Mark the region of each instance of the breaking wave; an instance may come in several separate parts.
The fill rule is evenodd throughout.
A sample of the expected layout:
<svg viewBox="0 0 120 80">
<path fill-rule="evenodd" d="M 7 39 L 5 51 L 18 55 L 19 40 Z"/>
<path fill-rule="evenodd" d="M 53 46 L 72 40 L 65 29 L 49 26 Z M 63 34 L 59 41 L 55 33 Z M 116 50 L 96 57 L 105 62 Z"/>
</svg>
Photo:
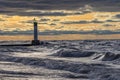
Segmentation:
<svg viewBox="0 0 120 80">
<path fill-rule="evenodd" d="M 64 49 L 57 51 L 57 52 L 52 54 L 52 56 L 63 57 L 72 57 L 76 58 L 85 57 L 90 57 L 94 60 L 108 61 L 112 61 L 115 60 L 120 59 L 120 54 L 118 54 L 110 52 L 101 52 L 89 51 L 85 51 L 75 50 L 71 50 Z"/>
<path fill-rule="evenodd" d="M 113 61 L 119 59 L 120 59 L 120 54 L 110 53 L 112 52 L 105 52 L 107 53 L 102 53 L 94 58 L 95 59 L 101 60 L 104 61 Z"/>
<path fill-rule="evenodd" d="M 52 55 L 52 56 L 65 57 L 89 57 L 93 55 L 94 54 L 96 53 L 94 52 L 90 51 L 92 52 L 87 51 L 73 50 L 65 50 L 63 49 L 53 54 Z"/>
</svg>

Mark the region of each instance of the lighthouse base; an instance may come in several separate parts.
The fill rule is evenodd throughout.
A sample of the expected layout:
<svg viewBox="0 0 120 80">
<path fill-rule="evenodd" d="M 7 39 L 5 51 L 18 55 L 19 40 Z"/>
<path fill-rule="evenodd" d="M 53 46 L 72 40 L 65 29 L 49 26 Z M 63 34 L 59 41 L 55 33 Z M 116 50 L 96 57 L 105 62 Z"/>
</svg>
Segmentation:
<svg viewBox="0 0 120 80">
<path fill-rule="evenodd" d="M 32 45 L 40 45 L 40 41 L 38 40 L 32 40 Z"/>
</svg>

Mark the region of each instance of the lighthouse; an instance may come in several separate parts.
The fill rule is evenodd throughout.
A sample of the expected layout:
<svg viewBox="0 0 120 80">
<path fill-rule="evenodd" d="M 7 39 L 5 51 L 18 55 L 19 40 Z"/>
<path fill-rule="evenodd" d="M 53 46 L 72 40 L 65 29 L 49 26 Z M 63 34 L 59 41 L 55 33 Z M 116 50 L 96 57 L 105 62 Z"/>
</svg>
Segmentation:
<svg viewBox="0 0 120 80">
<path fill-rule="evenodd" d="M 40 43 L 40 41 L 38 39 L 38 23 L 34 17 L 33 25 L 34 29 L 34 40 L 32 40 L 32 45 L 39 45 Z"/>
</svg>

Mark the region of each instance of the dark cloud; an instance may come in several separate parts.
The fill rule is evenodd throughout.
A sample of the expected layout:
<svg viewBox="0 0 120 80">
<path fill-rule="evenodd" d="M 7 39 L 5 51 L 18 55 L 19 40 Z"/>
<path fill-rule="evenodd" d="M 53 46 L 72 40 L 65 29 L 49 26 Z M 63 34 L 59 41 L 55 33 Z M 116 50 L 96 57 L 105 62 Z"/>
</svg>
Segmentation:
<svg viewBox="0 0 120 80">
<path fill-rule="evenodd" d="M 30 16 L 28 15 L 33 16 L 31 15 L 35 16 L 35 15 L 37 16 L 42 15 L 40 16 L 49 15 L 63 15 L 63 16 L 67 14 L 57 13 L 48 13 L 44 14 L 32 12 L 24 12 L 27 10 L 76 10 L 84 6 L 85 5 L 90 5 L 95 9 L 93 10 L 100 11 L 108 11 L 112 12 L 116 11 L 118 12 L 120 11 L 119 7 L 120 3 L 120 0 L 0 0 L 0 13 L 4 14 L 15 15 L 26 15 Z M 81 14 L 78 12 L 74 13 L 77 14 Z"/>
<path fill-rule="evenodd" d="M 33 20 L 29 20 L 25 21 L 21 21 L 20 23 L 26 23 L 33 24 Z"/>
<path fill-rule="evenodd" d="M 89 4 L 98 8 L 98 10 L 109 10 L 111 11 L 113 9 L 118 10 L 119 8 L 120 0 L 0 0 L 1 7 L 5 7 L 16 8 L 33 9 L 47 10 L 52 9 L 74 9 L 78 8 L 87 4 Z"/>
<path fill-rule="evenodd" d="M 53 23 L 49 24 L 52 26 L 56 26 L 58 24 Z"/>
<path fill-rule="evenodd" d="M 119 18 L 120 18 L 120 14 L 118 14 L 114 17 Z"/>
<path fill-rule="evenodd" d="M 50 19 L 45 18 L 41 18 L 43 19 L 40 19 L 40 21 L 50 21 Z"/>
<path fill-rule="evenodd" d="M 106 20 L 106 22 L 120 22 L 120 20 Z"/>
<path fill-rule="evenodd" d="M 40 22 L 37 24 L 49 24 L 45 22 L 44 22 Z"/>
<path fill-rule="evenodd" d="M 112 25 L 112 27 L 117 25 L 111 24 L 105 24 L 102 26 L 107 27 L 111 27 Z"/>
<path fill-rule="evenodd" d="M 83 24 L 96 23 L 100 23 L 113 22 L 120 22 L 120 20 L 112 20 L 100 21 L 97 19 L 95 19 L 91 21 L 83 21 L 85 20 L 81 21 L 69 21 L 61 22 L 61 24 Z"/>
<path fill-rule="evenodd" d="M 16 14 L 19 14 L 17 15 L 26 16 L 64 16 L 69 15 L 71 14 L 60 12 L 51 12 L 53 13 L 49 12 L 42 13 L 40 12 L 20 12 Z M 11 15 L 16 15 L 14 13 Z"/>
<path fill-rule="evenodd" d="M 57 31 L 55 30 L 51 31 L 47 30 L 38 34 L 45 35 L 55 35 L 68 34 L 94 34 L 99 35 L 112 34 L 120 34 L 120 30 L 113 31 L 107 30 L 99 30 L 85 31 Z"/>
<path fill-rule="evenodd" d="M 33 20 L 30 20 L 26 21 L 22 21 L 19 23 L 24 23 L 33 24 Z M 47 24 L 49 23 L 45 22 L 38 21 L 38 24 Z"/>
<path fill-rule="evenodd" d="M 60 21 L 60 19 L 53 19 L 54 22 L 56 22 Z"/>
<path fill-rule="evenodd" d="M 88 21 L 67 21 L 63 22 L 60 23 L 64 24 L 88 24 L 90 22 Z"/>
<path fill-rule="evenodd" d="M 43 13 L 43 10 L 41 11 L 42 10 L 38 11 L 40 10 L 34 11 L 24 11 L 26 10 L 19 11 L 15 10 L 17 11 L 4 11 L 0 12 L 8 15 L 14 15 L 27 16 L 61 16 L 74 15 L 79 15 L 83 14 L 90 13 L 90 11 L 84 11 L 80 12 L 82 11 L 71 12 L 71 13 L 60 11 L 44 11 Z"/>
<path fill-rule="evenodd" d="M 107 35 L 112 34 L 120 34 L 120 30 L 113 31 L 107 30 L 99 30 L 85 31 L 61 31 L 51 30 L 47 30 L 43 32 L 39 32 L 39 35 L 55 35 L 68 34 L 93 34 L 100 35 L 104 35 L 107 34 L 105 35 L 109 34 Z M 23 31 L 16 30 L 12 31 L 0 31 L 0 35 L 33 35 L 33 30 Z"/>
<path fill-rule="evenodd" d="M 33 31 L 32 30 L 22 31 L 15 29 L 17 30 L 11 31 L 4 31 L 0 30 L 0 35 L 32 35 L 33 33 Z"/>
<path fill-rule="evenodd" d="M 104 21 L 100 21 L 96 19 L 89 22 L 92 23 L 104 23 Z"/>
<path fill-rule="evenodd" d="M 72 21 L 60 22 L 63 24 L 83 24 L 96 23 L 105 23 L 103 21 L 99 21 L 95 19 L 96 20 L 88 21 L 83 21 L 85 20 L 81 21 Z"/>
<path fill-rule="evenodd" d="M 61 27 L 56 27 L 56 29 L 61 29 L 65 27 L 63 26 L 59 26 Z"/>
</svg>

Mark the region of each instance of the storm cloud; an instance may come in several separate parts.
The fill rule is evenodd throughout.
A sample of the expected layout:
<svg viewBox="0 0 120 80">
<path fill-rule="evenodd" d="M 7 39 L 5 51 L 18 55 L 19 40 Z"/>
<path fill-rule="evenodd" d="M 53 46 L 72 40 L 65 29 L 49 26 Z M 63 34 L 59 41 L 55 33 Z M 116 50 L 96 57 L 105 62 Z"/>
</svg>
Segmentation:
<svg viewBox="0 0 120 80">
<path fill-rule="evenodd" d="M 120 11 L 119 7 L 120 1 L 120 0 L 0 0 L 0 13 L 4 14 L 15 15 L 26 15 L 24 16 L 28 15 L 33 16 L 38 15 L 36 16 L 40 15 L 44 16 L 45 15 L 63 15 L 63 16 L 67 14 L 57 13 L 52 14 L 50 13 L 44 14 L 32 12 L 25 12 L 28 10 L 76 10 L 86 5 L 90 5 L 95 9 L 93 10 L 99 11 L 103 11 L 116 12 Z"/>
</svg>

